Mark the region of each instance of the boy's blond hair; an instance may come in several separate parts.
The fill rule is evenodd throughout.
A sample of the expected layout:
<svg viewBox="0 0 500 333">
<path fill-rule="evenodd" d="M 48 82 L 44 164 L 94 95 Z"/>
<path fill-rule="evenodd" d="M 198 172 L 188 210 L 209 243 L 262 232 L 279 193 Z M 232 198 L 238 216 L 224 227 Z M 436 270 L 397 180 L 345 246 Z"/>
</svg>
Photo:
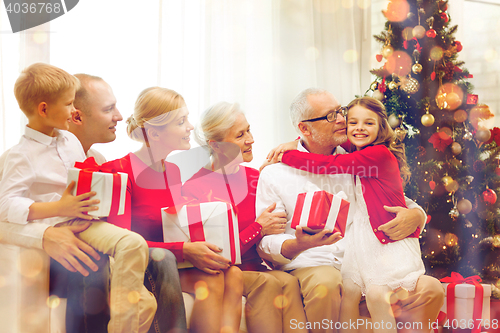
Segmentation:
<svg viewBox="0 0 500 333">
<path fill-rule="evenodd" d="M 50 103 L 55 101 L 61 93 L 69 89 L 77 90 L 80 86 L 80 82 L 76 77 L 57 67 L 43 63 L 35 63 L 24 69 L 16 81 L 14 88 L 14 93 L 19 105 L 20 109 L 24 112 L 26 116 L 31 116 L 38 105 L 42 102 Z"/>
</svg>

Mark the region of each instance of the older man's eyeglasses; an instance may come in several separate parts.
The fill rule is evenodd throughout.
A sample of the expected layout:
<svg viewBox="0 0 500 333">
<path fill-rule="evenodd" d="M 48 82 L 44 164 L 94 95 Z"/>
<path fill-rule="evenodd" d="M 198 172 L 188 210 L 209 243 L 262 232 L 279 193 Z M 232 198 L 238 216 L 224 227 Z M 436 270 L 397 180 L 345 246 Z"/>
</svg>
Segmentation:
<svg viewBox="0 0 500 333">
<path fill-rule="evenodd" d="M 345 118 L 347 114 L 347 108 L 342 106 L 338 108 L 329 112 L 324 116 L 316 118 L 301 121 L 304 122 L 313 122 L 321 120 L 326 120 L 329 122 L 333 122 L 337 120 L 338 115 L 343 115 L 341 116 Z"/>
</svg>

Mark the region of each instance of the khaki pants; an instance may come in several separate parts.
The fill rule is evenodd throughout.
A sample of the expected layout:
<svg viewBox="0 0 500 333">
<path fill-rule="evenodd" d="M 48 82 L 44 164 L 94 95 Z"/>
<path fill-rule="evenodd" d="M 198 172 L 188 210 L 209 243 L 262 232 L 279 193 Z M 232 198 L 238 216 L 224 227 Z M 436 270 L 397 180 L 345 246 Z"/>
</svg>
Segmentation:
<svg viewBox="0 0 500 333">
<path fill-rule="evenodd" d="M 316 267 L 310 267 L 295 269 L 289 273 L 298 278 L 303 299 L 305 311 L 310 332 L 335 332 L 335 324 L 339 318 L 342 289 L 342 278 L 339 270 L 331 266 L 318 266 Z"/>
<path fill-rule="evenodd" d="M 144 286 L 144 275 L 148 262 L 149 250 L 146 242 L 141 236 L 131 231 L 118 227 L 106 222 L 92 222 L 90 227 L 75 236 L 95 249 L 114 258 L 111 277 L 110 296 L 110 321 L 108 325 L 108 332 L 116 333 L 135 332 L 147 332 L 156 313 L 156 300 Z M 77 219 L 57 225 L 73 225 L 88 222 Z"/>
<path fill-rule="evenodd" d="M 256 332 L 268 332 L 272 333 L 277 332 L 307 332 L 307 330 L 293 329 L 290 324 L 293 320 L 300 322 L 305 322 L 305 316 L 298 282 L 297 278 L 285 272 L 276 270 L 263 272 L 257 271 L 243 271 L 244 283 L 244 288 L 243 295 L 247 298 L 245 310 L 248 331 L 251 333 Z"/>
<path fill-rule="evenodd" d="M 318 266 L 293 270 L 289 273 L 298 278 L 304 302 L 306 316 L 312 332 L 335 332 L 335 323 L 339 320 L 340 303 L 342 292 L 342 279 L 339 270 L 329 266 Z M 424 275 L 419 278 L 415 291 L 407 293 L 396 293 L 399 297 L 393 308 L 397 323 L 401 327 L 397 332 L 431 332 L 430 325 L 436 319 L 444 300 L 444 290 L 439 281 L 432 277 Z M 366 302 L 361 302 L 360 307 L 360 314 L 365 323 L 370 322 L 369 314 L 366 308 Z M 358 328 L 360 332 L 371 332 L 370 325 L 368 324 Z"/>
</svg>

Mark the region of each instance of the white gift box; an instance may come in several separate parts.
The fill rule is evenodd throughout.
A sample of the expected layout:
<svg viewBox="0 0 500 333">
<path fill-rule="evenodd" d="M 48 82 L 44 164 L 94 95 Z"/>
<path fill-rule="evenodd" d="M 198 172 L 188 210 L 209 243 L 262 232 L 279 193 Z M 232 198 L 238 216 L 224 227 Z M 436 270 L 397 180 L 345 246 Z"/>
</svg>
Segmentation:
<svg viewBox="0 0 500 333">
<path fill-rule="evenodd" d="M 476 288 L 474 285 L 464 283 L 455 285 L 455 312 L 453 318 L 458 320 L 459 323 L 462 319 L 466 322 L 473 319 L 474 300 Z M 484 321 L 490 321 L 490 307 L 491 285 L 485 284 L 481 284 L 484 290 L 482 314 L 480 319 Z M 447 297 L 448 297 L 447 288 L 449 283 L 441 283 L 445 289 L 445 293 L 446 297 L 441 310 L 447 314 L 448 320 L 451 315 L 447 313 Z"/>
<path fill-rule="evenodd" d="M 88 214 L 95 217 L 106 217 L 110 215 L 124 215 L 127 189 L 128 174 L 119 172 L 115 173 L 100 172 L 94 171 L 94 172 L 83 169 L 73 168 L 69 168 L 67 184 L 73 181 L 77 182 L 72 192 L 73 195 L 82 194 L 93 190 L 97 194 L 89 199 L 100 199 L 98 206 L 99 210 L 89 211 Z"/>
<path fill-rule="evenodd" d="M 209 202 L 205 203 L 189 204 L 176 211 L 175 207 L 165 208 L 162 209 L 162 218 L 164 242 L 181 242 L 204 241 L 215 245 L 223 250 L 219 254 L 224 257 L 230 259 L 232 264 L 240 264 L 241 262 L 238 222 L 237 218 L 230 204 L 222 202 Z M 194 267 L 187 260 L 178 264 L 178 268 Z"/>
</svg>

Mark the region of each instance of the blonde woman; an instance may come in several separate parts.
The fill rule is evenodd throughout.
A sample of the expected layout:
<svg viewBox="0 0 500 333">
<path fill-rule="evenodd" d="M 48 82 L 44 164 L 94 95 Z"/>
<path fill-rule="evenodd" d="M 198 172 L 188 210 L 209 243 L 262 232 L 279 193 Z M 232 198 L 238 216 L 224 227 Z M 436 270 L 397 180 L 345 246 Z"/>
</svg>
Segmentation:
<svg viewBox="0 0 500 333">
<path fill-rule="evenodd" d="M 163 243 L 163 237 L 161 215 L 161 208 L 172 206 L 181 202 L 181 184 L 180 171 L 176 165 L 165 162 L 166 156 L 175 150 L 186 150 L 190 148 L 190 134 L 193 128 L 188 119 L 188 111 L 181 95 L 172 90 L 159 87 L 154 87 L 143 90 L 137 99 L 133 115 L 128 120 L 128 134 L 132 139 L 144 143 L 139 150 L 111 163 L 114 168 L 129 175 L 127 204 L 125 214 L 112 218 L 111 222 L 119 226 L 135 231 L 143 236 L 151 247 L 156 247 L 170 250 L 176 257 L 178 263 L 188 259 L 195 267 L 179 270 L 182 291 L 195 294 L 195 283 L 204 281 L 208 289 L 207 297 L 203 299 L 197 298 L 193 308 L 190 326 L 191 332 L 219 332 L 224 328 L 230 328 L 234 332 L 238 331 L 241 314 L 242 276 L 240 269 L 230 265 L 229 260 L 217 254 L 221 251 L 215 245 L 205 242 L 183 243 L 185 242 Z"/>
<path fill-rule="evenodd" d="M 296 325 L 291 328 L 291 323 L 305 323 L 306 320 L 297 279 L 286 272 L 269 270 L 263 263 L 256 250 L 256 246 L 264 235 L 283 233 L 287 221 L 285 212 L 274 212 L 275 205 L 271 205 L 264 213 L 257 217 L 255 211 L 255 197 L 259 172 L 255 169 L 243 166 L 241 162 L 249 162 L 253 160 L 252 146 L 254 142 L 249 125 L 244 114 L 237 104 L 220 102 L 207 109 L 202 116 L 196 131 L 196 139 L 200 145 L 207 147 L 211 153 L 211 161 L 183 185 L 182 191 L 184 195 L 207 201 L 211 200 L 232 202 L 236 207 L 238 218 L 242 258 L 242 262 L 239 266 L 243 272 L 244 282 L 244 294 L 247 298 L 246 311 L 247 326 L 250 332 L 300 332 Z"/>
</svg>

